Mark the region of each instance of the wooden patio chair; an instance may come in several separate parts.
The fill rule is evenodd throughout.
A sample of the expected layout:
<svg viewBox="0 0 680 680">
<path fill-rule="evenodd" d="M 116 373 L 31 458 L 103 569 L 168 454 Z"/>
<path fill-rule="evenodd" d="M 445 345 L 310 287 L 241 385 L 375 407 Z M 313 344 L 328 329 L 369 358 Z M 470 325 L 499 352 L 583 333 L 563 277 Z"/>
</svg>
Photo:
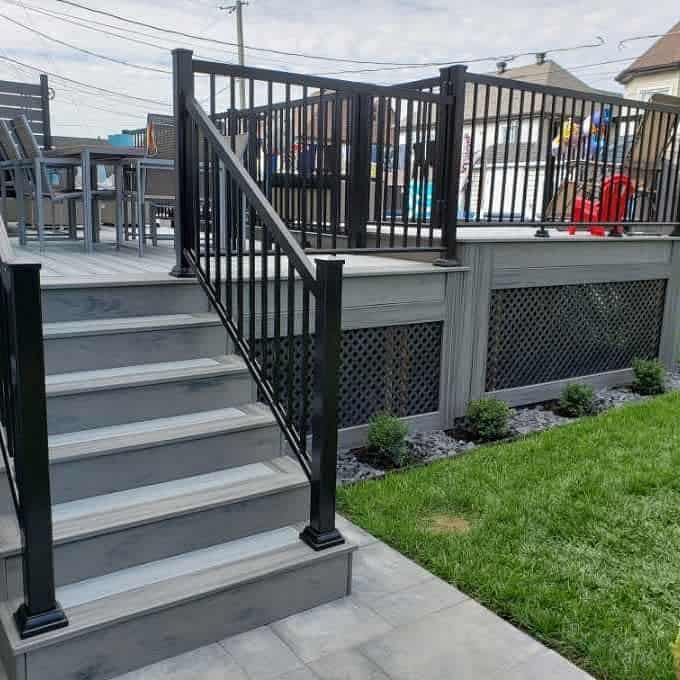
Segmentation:
<svg viewBox="0 0 680 680">
<path fill-rule="evenodd" d="M 19 144 L 15 146 L 18 164 L 22 172 L 20 176 L 21 181 L 16 183 L 23 185 L 17 193 L 17 197 L 21 196 L 21 202 L 27 197 L 32 198 L 33 210 L 33 224 L 37 231 L 39 241 L 42 247 L 45 240 L 45 223 L 43 205 L 43 201 L 47 200 L 53 208 L 55 204 L 66 203 L 83 199 L 83 194 L 72 187 L 65 191 L 57 188 L 53 185 L 50 169 L 72 169 L 79 164 L 77 160 L 45 157 L 33 134 L 26 116 L 23 115 L 13 119 L 14 131 Z M 20 238 L 23 244 L 26 240 L 25 223 L 24 221 L 23 232 L 20 224 Z M 78 225 L 70 225 L 72 236 Z M 8 133 L 9 128 L 5 125 Z"/>
<path fill-rule="evenodd" d="M 649 198 L 650 214 L 655 214 L 658 189 L 657 180 L 663 168 L 664 157 L 669 146 L 678 129 L 678 117 L 680 113 L 680 98 L 655 93 L 650 99 L 650 104 L 663 104 L 677 107 L 679 113 L 661 112 L 646 109 L 639 124 L 636 128 L 631 146 L 625 154 L 622 164 L 622 172 L 628 174 L 635 184 L 636 194 L 647 194 Z"/>
<path fill-rule="evenodd" d="M 554 212 L 554 220 L 558 229 L 567 228 L 561 223 L 572 219 L 573 205 L 579 189 L 578 184 L 575 180 L 566 179 L 561 184 L 546 206 L 543 212 L 543 219 L 553 219 L 553 210 Z"/>
<path fill-rule="evenodd" d="M 634 196 L 646 194 L 650 197 L 648 207 L 650 216 L 654 214 L 656 209 L 657 180 L 663 168 L 664 157 L 671 142 L 678 129 L 678 120 L 680 113 L 680 98 L 655 93 L 650 99 L 650 103 L 670 105 L 678 107 L 679 114 L 654 110 L 646 110 L 635 130 L 633 140 L 630 147 L 623 156 L 620 167 L 615 170 L 617 174 L 629 175 L 635 186 Z M 544 214 L 552 217 L 554 208 L 555 214 L 556 227 L 563 230 L 575 225 L 568 224 L 573 218 L 573 207 L 576 196 L 581 196 L 591 200 L 596 200 L 601 192 L 602 185 L 606 178 L 602 177 L 589 177 L 587 184 L 570 179 L 565 179 L 547 205 Z M 591 225 L 586 223 L 576 225 L 581 228 L 587 228 Z M 564 192 L 568 194 L 565 207 Z"/>
</svg>

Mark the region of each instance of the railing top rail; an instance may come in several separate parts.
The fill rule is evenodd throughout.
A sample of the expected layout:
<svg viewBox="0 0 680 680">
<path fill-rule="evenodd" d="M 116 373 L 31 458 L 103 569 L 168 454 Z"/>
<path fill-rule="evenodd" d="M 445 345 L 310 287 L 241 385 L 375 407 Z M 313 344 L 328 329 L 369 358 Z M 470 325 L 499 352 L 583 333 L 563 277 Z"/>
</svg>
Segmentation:
<svg viewBox="0 0 680 680">
<path fill-rule="evenodd" d="M 441 80 L 440 76 L 434 76 L 429 78 L 421 79 L 399 83 L 395 86 L 402 88 L 420 88 L 424 89 L 430 87 L 435 87 L 441 85 Z"/>
<path fill-rule="evenodd" d="M 14 251 L 10 241 L 2 215 L 0 215 L 0 262 L 3 263 L 8 264 L 14 260 Z"/>
<path fill-rule="evenodd" d="M 406 87 L 364 83 L 304 74 L 298 74 L 282 71 L 243 66 L 221 62 L 193 59 L 193 72 L 211 75 L 231 76 L 238 78 L 250 78 L 266 82 L 270 81 L 278 83 L 319 88 L 320 89 L 375 96 L 388 96 L 415 99 L 433 103 L 442 102 L 443 95 L 420 92 Z"/>
<path fill-rule="evenodd" d="M 218 119 L 224 118 L 230 115 L 234 115 L 242 118 L 246 118 L 255 114 L 266 114 L 276 111 L 286 110 L 298 106 L 311 106 L 320 103 L 335 103 L 336 97 L 341 101 L 347 101 L 350 94 L 333 90 L 329 92 L 324 91 L 323 95 L 315 94 L 311 94 L 307 96 L 278 102 L 269 104 L 263 104 L 242 109 L 230 109 L 218 112 L 212 116 Z"/>
<path fill-rule="evenodd" d="M 267 224 L 275 241 L 282 249 L 287 258 L 292 261 L 296 271 L 309 286 L 316 295 L 317 289 L 317 283 L 315 269 L 310 259 L 288 230 L 282 220 L 268 201 L 255 181 L 248 173 L 214 125 L 210 118 L 196 99 L 192 96 L 186 103 L 190 114 L 199 125 L 220 158 L 235 179 L 253 207 L 257 210 L 259 215 Z"/>
<path fill-rule="evenodd" d="M 582 100 L 591 100 L 624 108 L 646 109 L 674 113 L 680 113 L 680 97 L 677 105 L 654 102 L 645 102 L 623 98 L 596 91 L 583 91 L 529 82 L 518 79 L 505 78 L 496 76 L 466 72 L 465 79 L 469 82 L 507 89 L 521 90 L 546 95 Z"/>
</svg>

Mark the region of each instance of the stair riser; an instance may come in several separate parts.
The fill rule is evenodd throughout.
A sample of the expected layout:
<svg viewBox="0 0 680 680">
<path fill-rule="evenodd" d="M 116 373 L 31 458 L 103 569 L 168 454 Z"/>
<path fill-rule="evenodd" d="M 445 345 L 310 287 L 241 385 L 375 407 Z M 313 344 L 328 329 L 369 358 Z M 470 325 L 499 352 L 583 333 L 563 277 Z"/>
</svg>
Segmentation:
<svg viewBox="0 0 680 680">
<path fill-rule="evenodd" d="M 241 405 L 253 401 L 255 397 L 252 381 L 247 373 L 239 372 L 229 375 L 205 378 L 196 378 L 150 385 L 124 387 L 57 396 L 48 396 L 47 403 L 48 430 L 50 434 L 58 434 L 191 413 Z"/>
<path fill-rule="evenodd" d="M 297 488 L 287 489 L 272 494 L 260 496 L 211 509 L 191 513 L 80 540 L 56 545 L 54 551 L 56 585 L 60 586 L 157 560 L 304 521 L 308 518 L 309 500 L 309 489 L 306 485 Z M 21 559 L 17 556 L 7 557 L 7 590 L 9 599 L 20 596 L 22 590 Z"/>
<path fill-rule="evenodd" d="M 213 325 L 120 333 L 103 334 L 58 338 L 46 338 L 45 345 L 46 373 L 53 374 L 89 370 L 116 368 L 125 366 L 195 359 L 205 357 L 218 356 L 229 353 L 226 332 L 222 326 Z"/>
<path fill-rule="evenodd" d="M 351 568 L 351 554 L 341 553 L 327 559 L 287 572 L 272 574 L 249 583 L 168 609 L 99 629 L 56 645 L 30 651 L 25 661 L 22 656 L 9 660 L 11 665 L 10 680 L 108 680 L 124 673 L 258 627 L 291 615 L 340 598 L 348 594 L 347 584 Z M 27 669 L 25 677 L 16 668 Z"/>
<path fill-rule="evenodd" d="M 253 463 L 267 461 L 280 455 L 280 434 L 275 426 L 229 433 L 200 439 L 193 439 L 155 447 L 123 452 L 55 465 L 51 470 L 52 494 L 55 503 L 59 503 L 183 478 Z"/>
<path fill-rule="evenodd" d="M 127 317 L 136 316 L 205 312 L 210 311 L 207 298 L 198 283 L 183 284 L 155 284 L 124 286 L 92 286 L 42 289 L 43 320 L 45 323 Z"/>
<path fill-rule="evenodd" d="M 166 444 L 159 446 L 124 451 L 65 462 L 54 462 L 51 467 L 51 490 L 53 502 L 60 503 L 173 480 L 253 463 L 266 461 L 281 455 L 280 433 L 275 425 Z M 0 514 L 10 514 L 14 512 L 6 475 L 3 470 L 0 474 Z"/>
</svg>

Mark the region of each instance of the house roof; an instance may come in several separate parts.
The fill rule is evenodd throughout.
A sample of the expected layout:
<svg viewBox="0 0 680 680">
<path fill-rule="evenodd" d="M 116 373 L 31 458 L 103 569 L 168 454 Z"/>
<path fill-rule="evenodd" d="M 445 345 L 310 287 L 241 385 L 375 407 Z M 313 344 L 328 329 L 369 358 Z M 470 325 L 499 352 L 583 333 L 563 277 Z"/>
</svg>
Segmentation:
<svg viewBox="0 0 680 680">
<path fill-rule="evenodd" d="M 639 74 L 667 70 L 680 67 L 680 22 L 678 22 L 663 36 L 656 41 L 651 47 L 615 78 L 619 83 L 626 83 Z"/>
<path fill-rule="evenodd" d="M 546 60 L 540 64 L 536 63 L 507 69 L 502 73 L 496 75 L 501 78 L 522 80 L 540 85 L 563 88 L 587 92 L 595 91 L 588 84 L 581 80 L 559 64 L 552 60 Z"/>
<path fill-rule="evenodd" d="M 507 69 L 502 73 L 492 74 L 501 79 L 524 81 L 543 86 L 561 88 L 587 93 L 597 94 L 601 92 L 591 87 L 586 83 L 552 60 L 547 60 L 541 64 L 534 64 Z M 498 108 L 500 117 L 505 117 L 510 110 L 511 115 L 518 115 L 521 107 L 523 116 L 531 113 L 531 104 L 533 100 L 533 114 L 539 114 L 542 110 L 546 114 L 553 110 L 553 98 L 555 114 L 562 110 L 562 97 L 547 95 L 545 109 L 543 109 L 543 93 L 537 93 L 532 97 L 517 88 L 513 89 L 511 109 L 509 103 L 511 83 L 508 83 L 508 89 L 504 89 L 499 103 L 499 88 L 493 86 L 489 90 L 489 103 L 488 108 L 489 116 L 495 116 Z M 477 88 L 477 104 L 475 109 L 474 103 L 475 89 L 469 86 L 466 91 L 465 120 L 470 121 L 474 117 L 478 120 L 483 117 L 486 106 L 484 87 Z"/>
</svg>

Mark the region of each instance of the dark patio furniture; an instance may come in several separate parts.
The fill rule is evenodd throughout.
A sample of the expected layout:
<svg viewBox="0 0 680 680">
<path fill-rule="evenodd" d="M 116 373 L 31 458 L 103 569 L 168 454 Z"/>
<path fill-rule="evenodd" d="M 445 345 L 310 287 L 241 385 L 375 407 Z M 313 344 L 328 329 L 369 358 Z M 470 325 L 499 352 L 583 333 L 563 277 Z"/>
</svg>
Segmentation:
<svg viewBox="0 0 680 680">
<path fill-rule="evenodd" d="M 25 115 L 21 115 L 13 120 L 15 136 L 18 142 L 18 148 L 25 171 L 20 174 L 23 185 L 23 192 L 17 192 L 17 198 L 23 203 L 24 197 L 30 197 L 33 202 L 33 223 L 41 243 L 45 241 L 45 221 L 43 200 L 47 200 L 52 205 L 64 203 L 68 206 L 69 216 L 69 236 L 75 239 L 77 235 L 77 227 L 75 217 L 75 202 L 83 199 L 82 191 L 77 191 L 74 186 L 75 164 L 72 160 L 46 156 L 41 149 Z M 60 176 L 57 184 L 54 180 L 55 170 Z M 20 230 L 20 239 L 25 240 L 26 236 Z M 53 226 L 56 220 L 52 219 Z"/>
<path fill-rule="evenodd" d="M 117 245 L 120 245 L 120 237 L 122 225 L 121 207 L 124 193 L 122 183 L 118 180 L 120 176 L 119 167 L 126 161 L 144 156 L 144 151 L 138 148 L 118 147 L 107 145 L 84 145 L 71 148 L 60 149 L 58 153 L 60 157 L 76 160 L 80 164 L 82 176 L 83 207 L 83 215 L 85 242 L 85 247 L 88 252 L 94 251 L 94 244 L 98 237 L 98 216 L 95 208 L 97 200 L 115 200 L 117 208 L 116 223 Z M 99 165 L 113 166 L 116 172 L 117 181 L 115 190 L 102 190 L 98 188 L 96 172 Z"/>
</svg>

